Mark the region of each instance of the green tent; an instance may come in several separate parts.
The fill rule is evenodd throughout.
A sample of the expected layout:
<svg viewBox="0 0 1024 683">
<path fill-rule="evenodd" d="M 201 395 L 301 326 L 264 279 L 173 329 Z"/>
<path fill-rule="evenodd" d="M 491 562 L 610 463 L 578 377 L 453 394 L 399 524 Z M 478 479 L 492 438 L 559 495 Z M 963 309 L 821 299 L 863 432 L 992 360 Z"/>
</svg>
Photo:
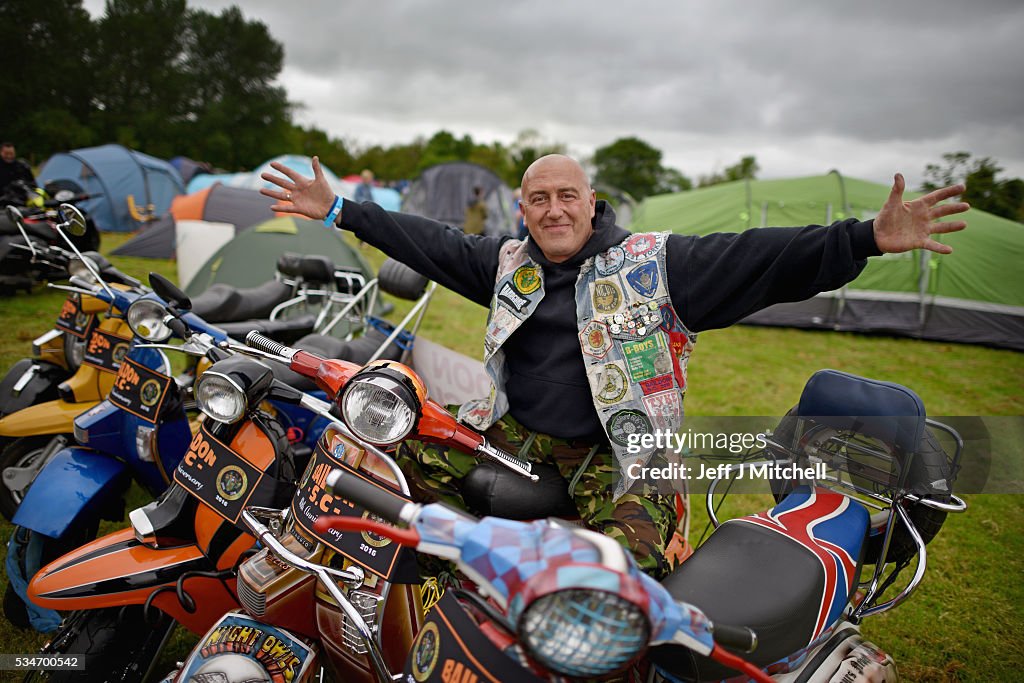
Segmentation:
<svg viewBox="0 0 1024 683">
<path fill-rule="evenodd" d="M 936 237 L 956 250 L 952 256 L 940 256 L 924 250 L 872 258 L 861 276 L 844 288 L 819 295 L 808 301 L 775 305 L 747 318 L 744 323 L 897 334 L 920 338 L 975 343 L 1024 350 L 1024 242 L 1024 225 L 973 209 L 966 216 L 969 226 L 966 231 Z M 714 232 L 734 232 L 756 227 L 823 224 L 849 217 L 865 220 L 874 216 L 888 198 L 889 186 L 840 176 L 837 171 L 821 176 L 789 179 L 736 182 L 645 199 L 634 214 L 632 230 L 667 230 L 678 233 L 702 235 Z"/>
<path fill-rule="evenodd" d="M 373 271 L 357 252 L 344 241 L 339 230 L 325 228 L 321 222 L 293 217 L 275 217 L 241 232 L 215 252 L 199 269 L 186 287 L 186 293 L 194 297 L 215 283 L 225 283 L 241 288 L 255 287 L 275 277 L 277 258 L 284 252 L 326 256 L 338 266 L 359 267 L 368 281 L 373 277 Z"/>
</svg>

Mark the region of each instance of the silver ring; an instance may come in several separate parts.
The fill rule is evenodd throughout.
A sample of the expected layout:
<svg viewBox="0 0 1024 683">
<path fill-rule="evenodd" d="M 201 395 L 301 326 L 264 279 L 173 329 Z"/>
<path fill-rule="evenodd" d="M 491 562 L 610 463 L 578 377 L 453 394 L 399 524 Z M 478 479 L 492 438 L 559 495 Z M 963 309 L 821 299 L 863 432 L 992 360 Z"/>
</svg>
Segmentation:
<svg viewBox="0 0 1024 683">
<path fill-rule="evenodd" d="M 292 194 L 290 192 L 286 192 L 286 199 L 287 201 L 291 201 L 292 198 Z"/>
</svg>

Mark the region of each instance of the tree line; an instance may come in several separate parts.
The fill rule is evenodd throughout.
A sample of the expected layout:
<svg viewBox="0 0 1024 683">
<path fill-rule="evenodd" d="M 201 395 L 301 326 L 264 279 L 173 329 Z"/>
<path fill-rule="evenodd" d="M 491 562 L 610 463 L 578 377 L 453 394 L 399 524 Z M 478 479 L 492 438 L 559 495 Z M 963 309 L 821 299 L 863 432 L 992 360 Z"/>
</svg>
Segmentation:
<svg viewBox="0 0 1024 683">
<path fill-rule="evenodd" d="M 490 168 L 512 187 L 517 186 L 528 164 L 543 154 L 567 151 L 564 143 L 544 139 L 537 131 L 525 130 L 510 144 L 480 142 L 443 129 L 429 137 L 386 146 L 336 138 L 315 127 L 295 124 L 293 114 L 298 107 L 275 82 L 284 66 L 284 49 L 262 21 L 246 19 L 236 5 L 217 14 L 187 6 L 186 0 L 107 0 L 103 15 L 93 20 L 80 0 L 5 0 L 0 5 L 0 25 L 5 26 L 5 106 L 0 108 L 0 137 L 12 141 L 36 165 L 55 152 L 113 142 L 162 158 L 186 156 L 228 171 L 251 169 L 269 158 L 283 153 L 318 154 L 327 166 L 343 176 L 369 167 L 381 180 L 412 179 L 428 166 L 447 161 L 470 161 Z M 662 163 L 662 152 L 637 137 L 626 136 L 596 150 L 589 162 L 597 188 L 641 200 L 647 196 L 757 177 L 759 167 L 754 156 L 747 156 L 721 171 L 693 179 Z M 1002 169 L 991 158 L 972 160 L 967 152 L 952 152 L 927 168 L 924 190 L 964 179 L 969 186 L 964 198 L 974 206 L 1016 220 L 1024 220 L 1024 180 L 997 178 Z"/>
</svg>

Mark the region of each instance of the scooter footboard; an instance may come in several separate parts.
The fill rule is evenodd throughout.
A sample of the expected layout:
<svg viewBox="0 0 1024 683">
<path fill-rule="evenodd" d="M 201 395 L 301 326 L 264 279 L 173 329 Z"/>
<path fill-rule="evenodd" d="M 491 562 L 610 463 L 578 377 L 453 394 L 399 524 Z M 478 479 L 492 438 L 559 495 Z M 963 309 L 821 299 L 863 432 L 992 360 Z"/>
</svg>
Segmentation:
<svg viewBox="0 0 1024 683">
<path fill-rule="evenodd" d="M 286 680 L 295 683 L 303 683 L 314 679 L 319 670 L 319 652 L 314 644 L 281 628 L 261 622 L 241 612 L 232 612 L 224 615 L 200 640 L 190 653 L 183 666 L 171 680 L 183 682 L 194 680 L 258 681 L 267 680 Z"/>
<path fill-rule="evenodd" d="M 122 495 L 130 483 L 130 475 L 124 463 L 111 457 L 80 447 L 64 448 L 41 470 L 29 489 L 13 518 L 13 523 L 52 538 L 59 538 L 70 528 L 86 517 L 100 518 L 105 506 Z"/>
</svg>

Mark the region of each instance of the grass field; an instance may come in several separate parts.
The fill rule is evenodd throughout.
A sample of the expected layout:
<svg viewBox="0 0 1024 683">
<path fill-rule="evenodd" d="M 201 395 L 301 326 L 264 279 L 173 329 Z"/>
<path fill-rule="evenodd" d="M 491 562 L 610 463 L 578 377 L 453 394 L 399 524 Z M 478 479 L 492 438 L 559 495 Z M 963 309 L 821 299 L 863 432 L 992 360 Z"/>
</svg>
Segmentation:
<svg viewBox="0 0 1024 683">
<path fill-rule="evenodd" d="M 916 390 L 932 415 L 1024 415 L 1024 354 L 970 346 L 871 336 L 741 326 L 702 334 L 690 364 L 687 415 L 781 415 L 797 401 L 805 381 L 816 370 L 827 367 L 903 384 Z M 1018 681 L 1024 664 L 1024 585 L 1024 496 L 979 494 L 968 496 L 968 513 L 950 517 L 929 550 L 929 570 L 920 589 L 903 606 L 865 622 L 865 633 L 894 656 L 906 681 Z M 40 289 L 34 293 L 0 300 L 0 371 L 29 353 L 31 339 L 51 328 L 64 295 Z M 440 289 L 419 334 L 476 358 L 481 358 L 485 310 Z M 0 619 L 0 652 L 32 652 L 46 638 L 18 631 Z M 137 278 L 154 269 L 174 279 L 173 262 L 114 257 L 111 261 Z M 104 235 L 103 252 L 109 252 L 126 238 Z M 366 246 L 364 252 L 376 266 L 382 258 Z M 698 514 L 692 535 L 699 536 L 703 524 Z M 0 522 L 0 534 L 9 538 L 11 526 Z M 739 500 L 740 506 L 761 504 L 752 498 Z M 135 488 L 133 505 L 146 502 Z M 189 641 L 183 636 L 176 652 L 183 652 Z"/>
</svg>

